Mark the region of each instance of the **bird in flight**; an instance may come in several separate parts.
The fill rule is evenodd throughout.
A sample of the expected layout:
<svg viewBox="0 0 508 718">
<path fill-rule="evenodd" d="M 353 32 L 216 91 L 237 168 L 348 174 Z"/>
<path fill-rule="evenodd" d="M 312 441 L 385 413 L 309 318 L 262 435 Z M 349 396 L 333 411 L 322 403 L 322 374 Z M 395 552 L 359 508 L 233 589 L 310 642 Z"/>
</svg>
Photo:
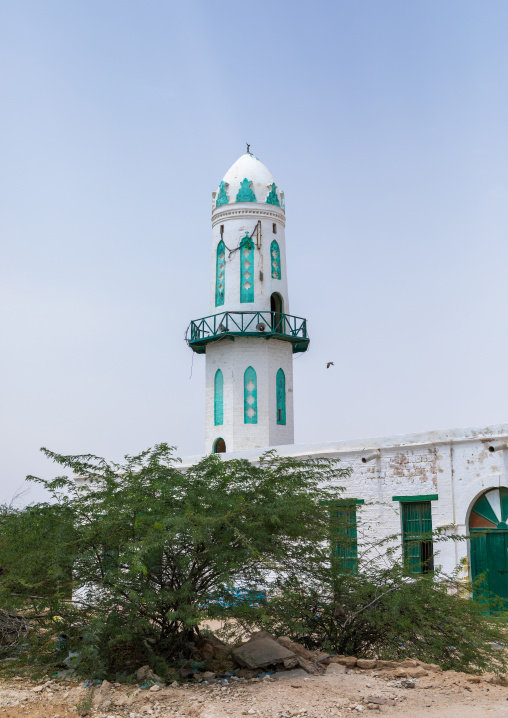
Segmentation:
<svg viewBox="0 0 508 718">
<path fill-rule="evenodd" d="M 327 362 L 326 369 L 327 367 L 327 369 L 331 367 L 329 366 L 334 366 L 334 362 Z"/>
</svg>

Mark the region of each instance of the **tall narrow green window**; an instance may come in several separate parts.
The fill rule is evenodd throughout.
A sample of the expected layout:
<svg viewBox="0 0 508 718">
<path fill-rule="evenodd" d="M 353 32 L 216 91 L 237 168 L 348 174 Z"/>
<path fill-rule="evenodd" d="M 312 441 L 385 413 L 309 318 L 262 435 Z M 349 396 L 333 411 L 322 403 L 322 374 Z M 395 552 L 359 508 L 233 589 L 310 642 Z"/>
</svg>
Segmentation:
<svg viewBox="0 0 508 718">
<path fill-rule="evenodd" d="M 225 243 L 221 240 L 217 246 L 216 267 L 216 284 L 215 305 L 220 306 L 224 304 L 225 280 Z"/>
<path fill-rule="evenodd" d="M 252 367 L 248 367 L 244 374 L 244 424 L 257 424 L 257 378 L 255 370 Z"/>
<path fill-rule="evenodd" d="M 429 535 L 432 531 L 431 501 L 411 501 L 401 503 L 402 519 L 402 538 L 404 559 L 407 567 L 411 573 L 420 574 L 426 574 L 433 572 L 433 544 L 432 539 Z"/>
<path fill-rule="evenodd" d="M 281 280 L 280 249 L 277 241 L 273 240 L 271 244 L 270 252 L 271 256 L 271 274 L 272 278 Z"/>
<path fill-rule="evenodd" d="M 223 424 L 223 374 L 221 370 L 217 369 L 215 376 L 214 383 L 214 422 L 216 426 Z"/>
<path fill-rule="evenodd" d="M 286 385 L 284 372 L 281 368 L 277 371 L 276 378 L 276 391 L 277 417 L 277 424 L 282 425 L 286 425 Z"/>
<path fill-rule="evenodd" d="M 240 244 L 240 303 L 249 303 L 254 302 L 254 242 L 249 236 L 247 231 Z"/>
<path fill-rule="evenodd" d="M 352 572 L 356 573 L 358 564 L 357 531 L 357 503 L 363 503 L 363 500 L 351 499 L 340 499 L 332 503 L 330 507 L 331 531 L 332 552 L 338 563 L 340 570 L 346 572 Z"/>
</svg>

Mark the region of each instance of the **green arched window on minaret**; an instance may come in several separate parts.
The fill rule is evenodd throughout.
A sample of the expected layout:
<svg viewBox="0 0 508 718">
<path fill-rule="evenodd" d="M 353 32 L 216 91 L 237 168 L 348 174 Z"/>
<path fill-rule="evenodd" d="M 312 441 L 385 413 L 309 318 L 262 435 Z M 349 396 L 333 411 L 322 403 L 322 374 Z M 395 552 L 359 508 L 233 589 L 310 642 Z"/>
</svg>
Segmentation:
<svg viewBox="0 0 508 718">
<path fill-rule="evenodd" d="M 217 246 L 216 265 L 216 282 L 215 305 L 220 306 L 224 304 L 225 280 L 225 243 L 221 240 Z"/>
<path fill-rule="evenodd" d="M 240 303 L 249 303 L 254 302 L 254 242 L 247 231 L 240 244 Z"/>
<path fill-rule="evenodd" d="M 220 368 L 216 370 L 214 381 L 214 422 L 216 426 L 223 424 L 223 374 Z"/>
<path fill-rule="evenodd" d="M 286 385 L 284 372 L 281 367 L 277 372 L 276 377 L 276 388 L 277 424 L 282 425 L 286 425 Z"/>
<path fill-rule="evenodd" d="M 273 240 L 271 244 L 270 250 L 271 260 L 271 274 L 272 278 L 281 280 L 280 249 L 277 241 Z"/>
<path fill-rule="evenodd" d="M 257 424 L 257 378 L 255 370 L 251 366 L 246 369 L 244 376 L 244 424 Z"/>
</svg>

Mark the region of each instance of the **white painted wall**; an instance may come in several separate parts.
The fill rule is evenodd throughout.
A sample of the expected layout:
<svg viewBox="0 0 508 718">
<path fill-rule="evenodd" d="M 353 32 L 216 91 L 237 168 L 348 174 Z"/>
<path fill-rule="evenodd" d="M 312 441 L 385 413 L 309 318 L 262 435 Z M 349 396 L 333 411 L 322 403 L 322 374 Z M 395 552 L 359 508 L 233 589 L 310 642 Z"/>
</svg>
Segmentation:
<svg viewBox="0 0 508 718">
<path fill-rule="evenodd" d="M 340 458 L 344 466 L 353 466 L 353 476 L 342 482 L 345 491 L 339 495 L 351 498 L 364 499 L 365 503 L 358 511 L 358 535 L 360 552 L 363 544 L 401 532 L 400 503 L 392 501 L 392 497 L 438 494 L 438 500 L 432 502 L 433 528 L 450 526 L 448 533 L 467 535 L 470 511 L 477 497 L 487 489 L 508 486 L 508 451 L 490 453 L 488 447 L 495 440 L 508 440 L 508 424 L 477 428 L 427 432 L 417 434 L 315 444 L 276 446 L 281 455 L 304 457 L 332 456 Z M 463 558 L 469 561 L 469 541 L 455 542 L 450 541 L 435 546 L 438 553 L 435 561 L 450 573 Z M 262 452 L 269 448 L 263 450 L 231 452 L 222 455 L 222 459 L 243 458 L 256 462 Z M 379 458 L 364 465 L 361 460 L 365 454 L 377 449 L 381 451 Z M 196 461 L 201 457 L 189 457 L 183 460 L 183 469 Z"/>
<path fill-rule="evenodd" d="M 219 437 L 224 439 L 228 451 L 260 448 L 271 445 L 288 444 L 294 442 L 293 395 L 293 371 L 292 344 L 275 339 L 235 337 L 234 341 L 226 338 L 207 346 L 206 374 L 205 423 L 206 431 L 205 452 L 212 452 L 215 441 Z M 244 372 L 250 365 L 255 369 L 257 376 L 257 400 L 258 424 L 244 424 Z M 222 369 L 224 382 L 224 425 L 214 426 L 214 378 L 218 368 Z M 276 406 L 276 374 L 280 367 L 284 370 L 286 381 L 286 425 L 277 425 Z"/>
</svg>

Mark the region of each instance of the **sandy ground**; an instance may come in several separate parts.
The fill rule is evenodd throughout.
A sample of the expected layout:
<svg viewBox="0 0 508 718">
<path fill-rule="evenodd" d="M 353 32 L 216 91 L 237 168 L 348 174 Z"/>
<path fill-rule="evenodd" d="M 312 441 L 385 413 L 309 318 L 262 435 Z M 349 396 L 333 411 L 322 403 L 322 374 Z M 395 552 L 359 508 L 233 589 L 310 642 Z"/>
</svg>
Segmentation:
<svg viewBox="0 0 508 718">
<path fill-rule="evenodd" d="M 377 676 L 368 670 L 324 675 L 243 683 L 177 686 L 141 690 L 137 687 L 115 684 L 97 688 L 93 693 L 93 706 L 87 714 L 93 718 L 235 718 L 242 716 L 269 718 L 330 718 L 355 715 L 362 713 L 375 716 L 381 713 L 395 717 L 456 718 L 477 718 L 484 716 L 508 718 L 508 687 L 492 684 L 488 678 L 480 679 L 453 672 L 434 673 L 416 680 L 414 688 L 403 688 L 391 675 Z M 87 709 L 86 700 L 92 698 L 89 689 L 75 683 L 50 681 L 38 684 L 20 678 L 0 683 L 0 718 L 78 718 L 78 708 Z"/>
</svg>

